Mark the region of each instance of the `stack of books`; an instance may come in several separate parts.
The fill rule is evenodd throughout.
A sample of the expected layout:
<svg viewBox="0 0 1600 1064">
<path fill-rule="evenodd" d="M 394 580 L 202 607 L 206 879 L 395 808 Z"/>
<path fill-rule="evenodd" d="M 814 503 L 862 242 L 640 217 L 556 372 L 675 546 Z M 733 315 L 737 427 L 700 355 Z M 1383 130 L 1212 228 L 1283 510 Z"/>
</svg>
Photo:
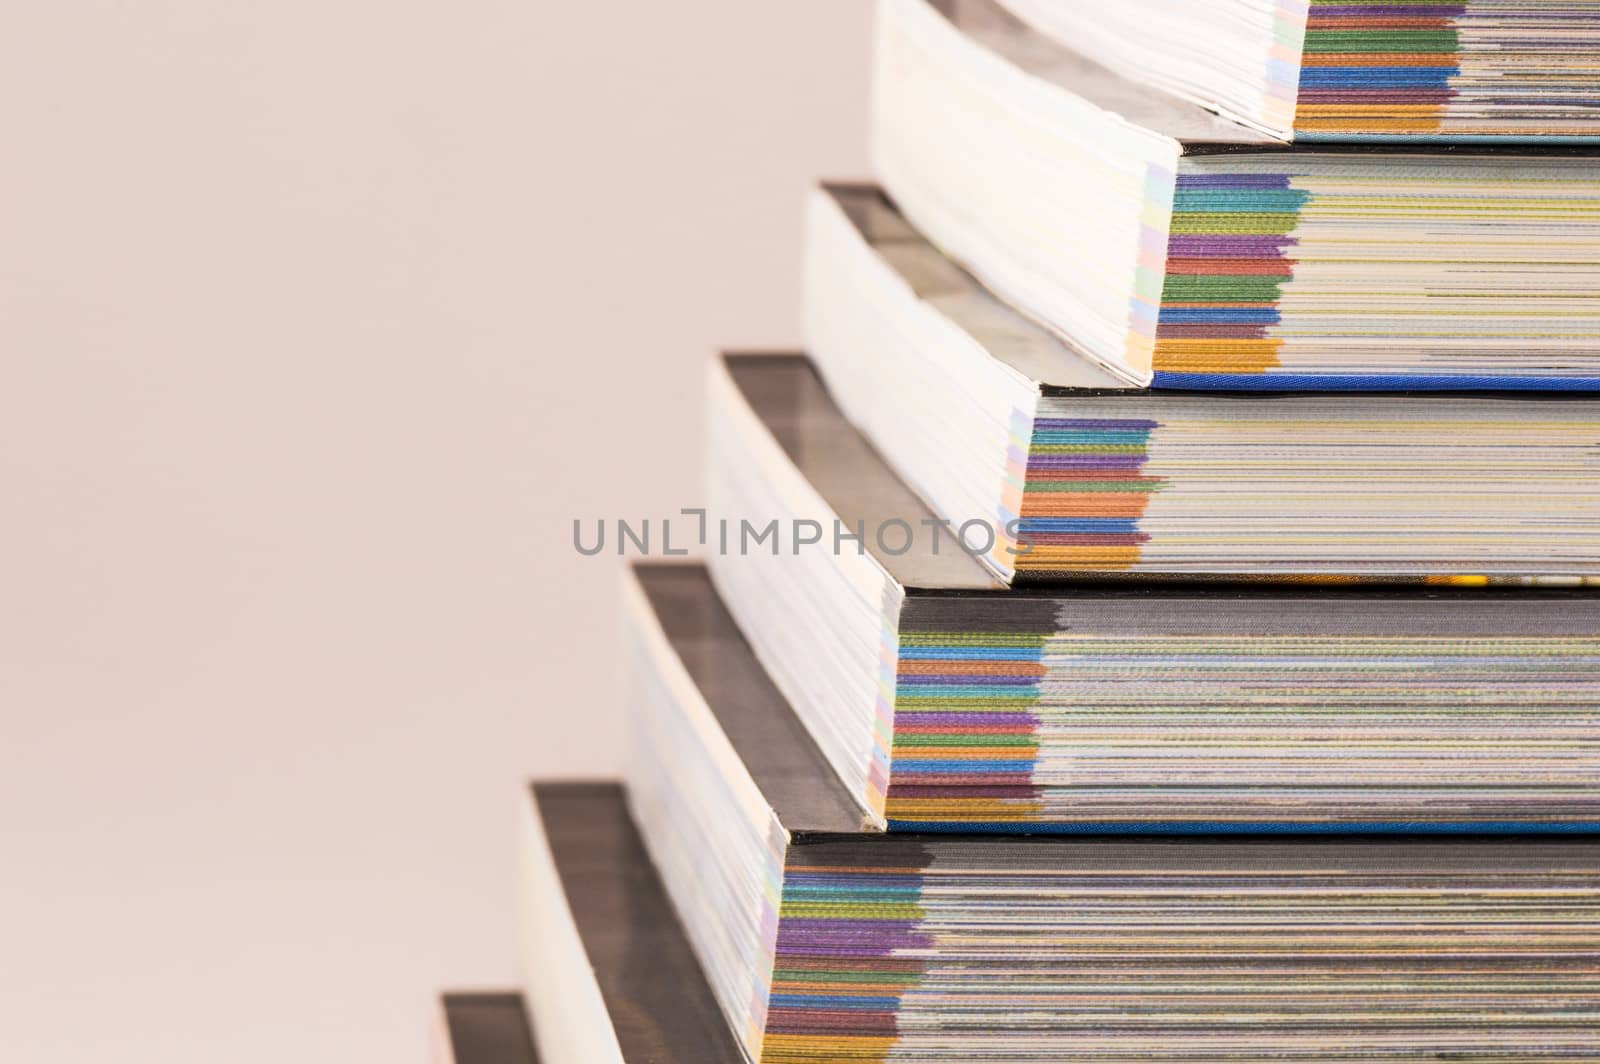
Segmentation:
<svg viewBox="0 0 1600 1064">
<path fill-rule="evenodd" d="M 638 561 L 624 590 L 631 746 L 623 781 L 533 784 L 523 810 L 521 995 L 446 995 L 440 1055 L 459 1064 L 716 1063 L 1600 1061 L 1600 4 L 1583 0 L 879 0 L 872 113 L 876 185 L 819 186 L 806 209 L 805 354 L 721 355 L 709 369 L 704 563 Z"/>
</svg>

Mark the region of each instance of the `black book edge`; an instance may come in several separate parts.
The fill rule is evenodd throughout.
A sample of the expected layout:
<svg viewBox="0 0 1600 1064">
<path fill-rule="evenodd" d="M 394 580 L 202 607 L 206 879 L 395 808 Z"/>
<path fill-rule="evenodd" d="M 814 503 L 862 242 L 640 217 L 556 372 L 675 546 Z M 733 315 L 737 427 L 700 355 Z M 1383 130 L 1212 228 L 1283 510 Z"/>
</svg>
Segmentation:
<svg viewBox="0 0 1600 1064">
<path fill-rule="evenodd" d="M 452 991 L 440 994 L 441 1033 L 439 1049 L 439 1064 L 539 1064 L 521 995 L 514 991 Z"/>
<path fill-rule="evenodd" d="M 986 356 L 1013 371 L 1038 395 L 1049 395 L 1052 388 L 1075 395 L 1147 395 L 1151 389 L 1123 378 L 1093 358 L 1073 342 L 1004 302 L 961 264 L 944 254 L 907 219 L 884 189 L 869 183 L 822 181 L 817 192 L 843 220 L 878 268 L 900 281 L 914 299 L 974 341 Z M 980 343 L 968 327 L 939 304 L 940 297 L 952 297 L 977 305 L 1010 322 L 1018 336 L 1034 335 L 1039 346 L 1035 359 L 1022 358 L 1015 350 L 996 350 Z M 920 282 L 907 270 L 903 255 L 929 271 Z M 1048 375 L 1059 374 L 1077 382 L 1061 385 L 1046 383 Z M 951 287 L 940 286 L 943 278 Z"/>
<path fill-rule="evenodd" d="M 616 783 L 576 782 L 541 782 L 530 785 L 532 812 L 542 826 L 563 894 L 624 1060 L 644 1064 L 743 1064 L 743 1057 L 695 957 L 686 934 L 650 860 L 627 809 L 622 788 Z"/>
<path fill-rule="evenodd" d="M 1567 141 L 1556 143 L 1512 139 L 1463 141 L 1410 139 L 1395 135 L 1390 139 L 1332 141 L 1324 140 L 1301 140 L 1263 145 L 1197 140 L 1180 142 L 1183 157 L 1195 157 L 1236 154 L 1379 155 L 1498 157 L 1594 157 L 1600 154 L 1600 144 L 1580 144 Z"/>
<path fill-rule="evenodd" d="M 682 669 L 694 690 L 679 693 L 702 701 L 765 801 L 790 835 L 881 833 L 839 779 L 811 735 L 767 673 L 718 594 L 706 568 L 695 563 L 635 563 L 630 573 L 649 616 L 640 619 L 661 640 L 652 650 L 662 658 L 657 667 Z"/>
<path fill-rule="evenodd" d="M 793 352 L 768 354 L 724 353 L 718 366 L 733 394 L 728 401 L 741 403 L 747 413 L 798 475 L 810 484 L 845 527 L 864 529 L 868 555 L 901 587 L 968 587 L 985 594 L 1003 587 L 984 565 L 952 544 L 936 554 L 913 535 L 913 546 L 904 554 L 885 556 L 869 548 L 875 530 L 893 521 L 904 521 L 918 536 L 938 518 L 914 491 L 898 477 L 869 440 L 845 419 L 807 356 Z"/>
<path fill-rule="evenodd" d="M 726 353 L 719 356 L 735 389 L 802 478 L 807 479 L 845 526 L 874 522 L 844 500 L 870 496 L 882 503 L 892 501 L 894 516 L 916 530 L 937 517 L 898 476 L 872 445 L 837 408 L 813 365 L 803 353 Z M 1335 573 L 1328 581 L 1222 575 L 1131 572 L 1077 576 L 1021 577 L 1011 588 L 1000 587 L 976 559 L 966 559 L 991 583 L 989 587 L 947 587 L 928 579 L 927 546 L 918 538 L 908 553 L 887 558 L 868 550 L 910 597 L 987 599 L 991 601 L 1068 600 L 1077 597 L 1193 597 L 1199 593 L 1238 599 L 1514 599 L 1527 602 L 1600 601 L 1600 587 L 1496 584 L 1473 586 L 1426 583 L 1426 578 L 1353 576 L 1356 582 L 1339 583 Z M 805 438 L 834 439 L 834 448 L 808 449 Z M 857 441 L 840 460 L 839 440 Z M 938 568 L 948 567 L 950 544 Z"/>
</svg>

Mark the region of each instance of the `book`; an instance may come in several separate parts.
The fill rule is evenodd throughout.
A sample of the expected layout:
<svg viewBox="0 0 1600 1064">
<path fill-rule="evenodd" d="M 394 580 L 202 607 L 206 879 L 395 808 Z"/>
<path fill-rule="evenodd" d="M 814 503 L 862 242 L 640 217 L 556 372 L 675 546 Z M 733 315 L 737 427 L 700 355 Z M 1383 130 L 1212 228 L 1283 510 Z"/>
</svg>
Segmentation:
<svg viewBox="0 0 1600 1064">
<path fill-rule="evenodd" d="M 623 577 L 627 744 L 623 782 L 538 782 L 527 792 L 519 836 L 521 993 L 445 994 L 437 1050 L 448 1064 L 737 1064 L 1600 1060 L 1600 196 L 1600 21 L 1576 0 L 878 0 L 872 147 L 883 186 L 823 186 L 808 205 L 804 320 L 810 354 L 721 355 L 708 373 L 706 505 L 698 514 L 703 562 L 633 563 Z"/>
<path fill-rule="evenodd" d="M 439 1064 L 538 1064 L 527 1022 L 521 994 L 514 992 L 449 992 L 440 996 L 434 1059 Z"/>
<path fill-rule="evenodd" d="M 973 523 L 994 529 L 993 546 L 981 557 L 1003 582 L 1122 572 L 1259 576 L 1329 576 L 1600 580 L 1600 397 L 1557 393 L 1208 393 L 1141 389 L 1122 381 L 1050 332 L 1004 306 L 920 236 L 875 187 L 835 186 L 814 192 L 807 211 L 804 316 L 806 346 L 839 406 L 937 513 L 957 528 Z"/>
<path fill-rule="evenodd" d="M 519 940 L 525 998 L 541 1059 L 566 1064 L 743 1064 L 743 1060 L 630 819 L 615 782 L 536 782 L 526 795 L 519 839 Z"/>
<path fill-rule="evenodd" d="M 1600 23 L 1591 0 L 1389 0 L 1383 3 L 1334 0 L 1130 0 L 1113 4 L 1084 0 L 1000 0 L 1007 8 L 1043 34 L 1086 53 L 1129 78 L 1152 84 L 1284 139 L 1453 141 L 1496 138 L 1591 140 L 1600 134 Z"/>
<path fill-rule="evenodd" d="M 758 1064 L 888 1060 L 919 1064 L 965 1060 L 1089 1061 L 1593 1059 L 1600 1051 L 1593 947 L 1600 932 L 1600 845 L 1591 839 L 1149 838 L 887 833 L 872 829 L 774 686 L 765 681 L 701 568 L 659 565 L 636 568 L 630 598 L 634 750 L 625 791 L 641 837 L 744 1055 Z"/>
<path fill-rule="evenodd" d="M 713 364 L 707 412 L 708 565 L 719 593 L 762 663 L 849 789 L 881 825 L 908 830 L 1187 832 L 1571 832 L 1600 830 L 1600 594 L 1589 588 L 1398 586 L 1088 580 L 1008 590 L 964 547 L 848 424 L 802 356 L 726 356 Z"/>
<path fill-rule="evenodd" d="M 923 234 L 1005 300 L 1134 384 L 1197 389 L 1470 389 L 1595 390 L 1600 383 L 1600 160 L 1592 150 L 1543 144 L 1459 145 L 1429 152 L 1384 145 L 1293 145 L 1150 87 L 1134 84 L 1029 28 L 992 0 L 882 0 L 877 26 L 871 140 L 875 172 L 900 209 Z"/>
</svg>

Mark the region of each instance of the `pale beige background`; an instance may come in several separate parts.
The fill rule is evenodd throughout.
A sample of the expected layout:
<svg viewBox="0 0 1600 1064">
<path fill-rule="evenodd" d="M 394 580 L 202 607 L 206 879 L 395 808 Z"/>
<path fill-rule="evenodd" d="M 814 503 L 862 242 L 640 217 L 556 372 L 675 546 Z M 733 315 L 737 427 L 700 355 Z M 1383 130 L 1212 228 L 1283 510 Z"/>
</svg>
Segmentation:
<svg viewBox="0 0 1600 1064">
<path fill-rule="evenodd" d="M 716 344 L 783 344 L 796 338 L 800 203 L 811 174 L 862 174 L 869 8 L 863 0 L 565 3 L 513 0 L 54 0 L 10 5 L 0 43 L 4 152 L 0 173 L 0 720 L 0 1060 L 23 1062 L 422 1062 L 433 988 L 510 981 L 514 808 L 522 776 L 606 769 L 616 721 L 614 560 L 582 560 L 569 547 L 573 516 L 653 516 L 695 500 L 700 364 Z"/>
</svg>

